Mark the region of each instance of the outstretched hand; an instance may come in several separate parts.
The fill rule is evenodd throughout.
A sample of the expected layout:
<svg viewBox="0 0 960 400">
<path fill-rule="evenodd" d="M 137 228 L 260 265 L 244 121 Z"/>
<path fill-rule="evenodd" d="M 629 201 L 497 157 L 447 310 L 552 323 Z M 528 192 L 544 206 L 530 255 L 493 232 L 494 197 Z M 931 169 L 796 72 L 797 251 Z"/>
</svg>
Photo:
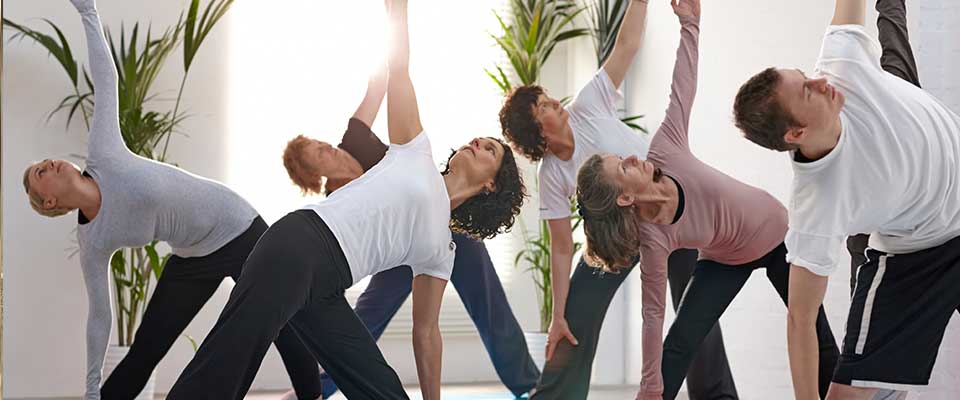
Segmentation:
<svg viewBox="0 0 960 400">
<path fill-rule="evenodd" d="M 700 0 L 671 0 L 671 5 L 675 14 L 682 20 L 689 19 L 698 22 L 700 17 Z"/>
<path fill-rule="evenodd" d="M 96 9 L 96 5 L 95 0 L 69 0 L 79 12 L 84 13 L 82 12 L 95 11 Z"/>
</svg>

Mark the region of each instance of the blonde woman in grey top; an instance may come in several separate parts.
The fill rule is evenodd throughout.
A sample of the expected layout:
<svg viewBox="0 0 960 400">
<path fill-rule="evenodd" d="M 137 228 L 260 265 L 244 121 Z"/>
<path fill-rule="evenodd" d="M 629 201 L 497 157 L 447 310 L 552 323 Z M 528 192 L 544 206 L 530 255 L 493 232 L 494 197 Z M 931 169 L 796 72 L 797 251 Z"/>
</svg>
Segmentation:
<svg viewBox="0 0 960 400">
<path fill-rule="evenodd" d="M 119 122 L 117 73 L 106 43 L 94 0 L 71 0 L 81 15 L 88 44 L 89 60 L 95 91 L 95 105 L 89 137 L 88 154 L 85 172 L 69 161 L 48 159 L 29 166 L 24 173 L 24 185 L 33 209 L 45 216 L 54 217 L 78 210 L 78 234 L 81 262 L 89 303 L 87 326 L 87 369 L 85 399 L 132 399 L 141 391 L 151 372 L 173 343 L 225 277 L 239 278 L 243 262 L 267 226 L 250 204 L 224 185 L 172 166 L 138 156 L 127 149 L 122 139 Z M 130 351 L 101 389 L 101 371 L 110 336 L 112 317 L 108 272 L 111 255 L 120 248 L 143 246 L 153 241 L 163 241 L 169 244 L 173 252 L 150 300 Z M 315 399 L 321 394 L 318 365 L 293 333 L 285 327 L 276 341 L 300 399 Z"/>
</svg>

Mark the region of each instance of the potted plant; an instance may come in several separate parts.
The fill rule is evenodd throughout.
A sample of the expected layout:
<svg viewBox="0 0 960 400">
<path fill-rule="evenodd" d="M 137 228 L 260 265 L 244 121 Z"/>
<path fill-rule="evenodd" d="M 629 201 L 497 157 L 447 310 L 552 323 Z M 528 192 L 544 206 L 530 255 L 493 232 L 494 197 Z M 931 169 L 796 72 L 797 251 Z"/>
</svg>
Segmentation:
<svg viewBox="0 0 960 400">
<path fill-rule="evenodd" d="M 119 105 L 120 126 L 124 142 L 131 151 L 141 156 L 166 163 L 167 150 L 172 133 L 186 117 L 179 107 L 191 64 L 205 38 L 229 9 L 234 0 L 211 0 L 201 12 L 199 0 L 191 0 L 187 10 L 181 14 L 176 24 L 155 37 L 150 27 L 143 36 L 138 22 L 129 31 L 121 26 L 119 42 L 107 31 L 108 42 L 118 73 Z M 107 377 L 127 353 L 148 300 L 153 280 L 160 277 L 169 254 L 160 255 L 155 241 L 143 247 L 122 249 L 113 254 L 110 261 L 111 280 L 114 284 L 116 328 L 119 344 L 110 346 L 106 355 L 103 376 Z M 78 115 L 88 128 L 93 108 L 94 88 L 85 68 L 79 67 L 68 42 L 58 26 L 49 20 L 44 20 L 54 32 L 55 36 L 42 33 L 4 18 L 3 25 L 16 32 L 11 39 L 31 39 L 45 48 L 62 66 L 72 85 L 72 93 L 64 98 L 51 113 L 50 117 L 59 112 L 67 112 L 67 126 Z M 172 110 L 156 110 L 153 106 L 158 103 L 152 86 L 171 53 L 181 45 L 183 50 L 182 77 Z M 153 400 L 155 376 L 153 375 L 137 399 Z"/>
<path fill-rule="evenodd" d="M 588 34 L 587 29 L 573 27 L 574 18 L 586 9 L 572 0 L 512 0 L 506 18 L 494 12 L 502 30 L 500 35 L 490 35 L 504 52 L 510 64 L 507 68 L 521 85 L 538 84 L 541 70 L 558 43 Z M 533 235 L 521 224 L 524 240 L 524 248 L 516 255 L 515 265 L 526 262 L 526 271 L 531 272 L 536 286 L 540 313 L 540 327 L 538 331 L 525 333 L 528 349 L 537 366 L 543 368 L 545 343 L 552 313 L 552 289 L 550 271 L 550 235 L 545 221 L 540 221 L 537 232 Z M 506 95 L 514 86 L 503 67 L 497 65 L 495 71 L 485 71 Z"/>
<path fill-rule="evenodd" d="M 484 70 L 505 94 L 514 87 L 509 76 L 513 76 L 523 85 L 538 83 L 541 70 L 557 44 L 563 41 L 590 34 L 593 38 L 598 68 L 611 53 L 624 15 L 629 4 L 629 0 L 592 0 L 588 6 L 578 6 L 575 1 L 511 0 L 508 20 L 495 13 L 503 33 L 499 35 L 491 35 L 499 47 L 504 51 L 510 64 L 506 67 L 514 73 L 509 74 L 499 65 L 494 71 Z M 521 224 L 524 240 L 524 248 L 515 256 L 515 265 L 526 264 L 526 271 L 531 272 L 536 287 L 540 314 L 540 329 L 535 332 L 524 332 L 534 362 L 542 369 L 547 335 L 553 311 L 550 257 L 550 234 L 546 221 L 540 220 L 536 231 L 531 233 Z M 576 28 L 572 25 L 576 16 L 589 9 L 589 29 Z M 621 114 L 621 120 L 633 129 L 646 133 L 646 129 L 635 122 L 644 116 L 638 115 L 625 117 Z M 576 231 L 580 227 L 582 220 L 576 210 L 575 200 L 571 200 L 572 229 Z M 582 247 L 582 243 L 574 241 L 574 253 Z M 561 102 L 565 104 L 571 97 L 565 97 Z M 535 175 L 534 183 L 538 185 Z"/>
<path fill-rule="evenodd" d="M 524 240 L 524 247 L 515 257 L 515 266 L 519 266 L 522 260 L 528 265 L 525 271 L 531 272 L 537 291 L 537 297 L 540 308 L 540 321 L 539 330 L 534 332 L 524 332 L 530 354 L 538 368 L 542 369 L 545 362 L 545 354 L 543 350 L 546 346 L 547 333 L 551 322 L 553 308 L 550 254 L 551 237 L 546 220 L 539 220 L 539 229 L 536 236 L 531 237 L 524 228 L 523 230 Z M 572 222 L 572 230 L 576 231 L 582 223 L 582 219 L 576 211 L 576 205 L 575 200 L 571 200 Z M 574 254 L 581 249 L 582 243 L 574 240 L 573 247 Z"/>
</svg>

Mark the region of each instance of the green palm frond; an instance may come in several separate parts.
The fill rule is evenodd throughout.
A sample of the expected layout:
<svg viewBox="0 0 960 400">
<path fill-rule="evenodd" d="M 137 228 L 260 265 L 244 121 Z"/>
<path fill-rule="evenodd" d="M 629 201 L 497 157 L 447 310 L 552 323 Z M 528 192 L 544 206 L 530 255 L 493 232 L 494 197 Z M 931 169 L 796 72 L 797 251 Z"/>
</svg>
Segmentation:
<svg viewBox="0 0 960 400">
<path fill-rule="evenodd" d="M 629 127 L 633 129 L 641 132 L 645 134 L 649 133 L 647 128 L 640 125 L 635 122 L 636 121 L 642 119 L 645 115 L 635 115 L 621 118 L 621 121 Z"/>
<path fill-rule="evenodd" d="M 504 52 L 520 83 L 526 85 L 537 83 L 542 67 L 553 51 L 556 45 L 564 41 L 588 34 L 589 30 L 573 27 L 573 19 L 586 9 L 578 6 L 573 0 L 511 0 L 508 18 L 493 12 L 502 32 L 497 35 L 490 34 L 495 42 Z M 502 88 L 509 81 L 488 71 L 488 75 Z"/>
<path fill-rule="evenodd" d="M 191 0 L 186 19 L 183 23 L 185 33 L 184 37 L 183 64 L 185 75 L 189 70 L 192 62 L 204 40 L 219 20 L 226 14 L 234 0 L 226 0 L 212 1 L 208 3 L 198 21 L 197 17 L 199 8 L 199 0 Z"/>
<path fill-rule="evenodd" d="M 589 17 L 590 28 L 594 42 L 595 53 L 598 67 L 601 66 L 610 55 L 616 42 L 616 37 L 622 24 L 623 19 L 630 0 L 592 0 L 589 9 Z"/>
<path fill-rule="evenodd" d="M 49 20 L 43 19 L 55 33 L 55 37 L 32 29 L 4 18 L 2 22 L 4 27 L 17 32 L 11 36 L 11 40 L 17 39 L 21 40 L 29 38 L 46 49 L 50 55 L 54 57 L 63 69 L 71 83 L 74 93 L 64 98 L 56 108 L 48 114 L 47 121 L 56 113 L 62 110 L 69 110 L 66 126 L 67 129 L 77 111 L 81 111 L 85 124 L 89 126 L 88 115 L 92 107 L 92 102 L 89 98 L 89 93 L 81 93 L 79 85 L 79 68 L 68 41 L 58 26 Z"/>
<path fill-rule="evenodd" d="M 122 24 L 119 44 L 114 40 L 114 36 L 107 30 L 108 43 L 118 72 L 118 86 L 120 110 L 141 108 L 149 100 L 153 85 L 168 57 L 178 44 L 181 31 L 181 27 L 169 28 L 158 37 L 153 36 L 152 29 L 149 25 L 141 45 L 140 34 L 140 24 L 135 23 L 128 36 L 125 28 Z"/>
<path fill-rule="evenodd" d="M 10 40 L 29 38 L 44 47 L 48 52 L 52 56 L 60 63 L 74 87 L 78 86 L 78 64 L 74 58 L 68 42 L 60 29 L 51 20 L 43 19 L 55 32 L 56 38 L 31 29 L 4 18 L 2 20 L 4 26 L 16 31 L 17 33 L 12 36 Z"/>
</svg>

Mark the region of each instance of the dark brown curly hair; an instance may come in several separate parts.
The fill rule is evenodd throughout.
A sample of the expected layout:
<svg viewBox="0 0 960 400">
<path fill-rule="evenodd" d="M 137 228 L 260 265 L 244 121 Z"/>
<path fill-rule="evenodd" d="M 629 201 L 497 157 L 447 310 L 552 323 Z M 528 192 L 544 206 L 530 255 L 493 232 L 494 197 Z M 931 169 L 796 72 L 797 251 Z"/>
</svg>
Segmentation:
<svg viewBox="0 0 960 400">
<path fill-rule="evenodd" d="M 528 159 L 534 162 L 538 161 L 544 156 L 546 149 L 546 142 L 542 135 L 542 128 L 534 115 L 534 109 L 540 95 L 545 93 L 542 87 L 535 85 L 526 85 L 514 89 L 507 96 L 499 113 L 499 117 L 503 135 L 509 143 Z"/>
<path fill-rule="evenodd" d="M 526 194 L 525 186 L 512 151 L 508 145 L 496 138 L 490 138 L 500 143 L 504 150 L 503 157 L 494 179 L 495 190 L 491 192 L 484 192 L 471 197 L 451 212 L 451 219 L 450 226 L 453 231 L 467 235 L 477 240 L 493 238 L 498 234 L 508 231 L 514 224 L 516 215 L 519 213 Z M 449 171 L 450 161 L 457 151 L 453 150 L 448 158 L 444 170 L 440 173 L 445 176 Z"/>
<path fill-rule="evenodd" d="M 797 146 L 786 143 L 784 136 L 789 128 L 799 126 L 796 120 L 780 103 L 777 98 L 777 90 L 782 79 L 778 71 L 774 68 L 768 68 L 754 76 L 741 86 L 735 98 L 734 109 L 735 124 L 742 131 L 747 139 L 765 148 L 778 151 L 794 150 Z"/>
</svg>

